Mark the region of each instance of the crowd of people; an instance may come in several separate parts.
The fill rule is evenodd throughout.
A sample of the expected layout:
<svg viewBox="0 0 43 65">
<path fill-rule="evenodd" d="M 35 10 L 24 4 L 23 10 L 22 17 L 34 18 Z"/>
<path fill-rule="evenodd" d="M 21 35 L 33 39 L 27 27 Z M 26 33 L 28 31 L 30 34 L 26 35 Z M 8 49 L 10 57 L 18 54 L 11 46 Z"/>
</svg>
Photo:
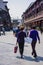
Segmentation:
<svg viewBox="0 0 43 65">
<path fill-rule="evenodd" d="M 5 35 L 5 31 L 4 27 L 1 28 L 0 26 L 0 35 L 1 37 L 1 33 L 2 31 L 4 36 Z M 2 30 L 1 31 L 1 29 L 2 29 Z"/>
</svg>

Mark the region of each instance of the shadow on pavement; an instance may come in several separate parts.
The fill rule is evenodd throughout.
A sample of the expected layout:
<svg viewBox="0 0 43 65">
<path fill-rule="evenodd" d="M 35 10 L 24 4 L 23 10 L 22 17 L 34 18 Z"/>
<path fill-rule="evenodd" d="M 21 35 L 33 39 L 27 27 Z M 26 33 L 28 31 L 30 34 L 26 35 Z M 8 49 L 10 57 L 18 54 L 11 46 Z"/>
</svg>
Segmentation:
<svg viewBox="0 0 43 65">
<path fill-rule="evenodd" d="M 16 58 L 20 59 L 22 58 L 18 56 Z"/>
<path fill-rule="evenodd" d="M 37 58 L 33 58 L 29 56 L 25 56 L 25 54 L 23 59 L 29 61 L 33 61 L 38 62 L 43 61 L 43 57 L 39 56 Z M 20 59 L 20 57 L 18 55 L 16 58 Z"/>
<path fill-rule="evenodd" d="M 33 61 L 38 62 L 43 61 L 43 57 L 39 56 L 37 58 L 33 58 L 29 56 L 24 56 L 24 59 L 29 61 Z"/>
</svg>

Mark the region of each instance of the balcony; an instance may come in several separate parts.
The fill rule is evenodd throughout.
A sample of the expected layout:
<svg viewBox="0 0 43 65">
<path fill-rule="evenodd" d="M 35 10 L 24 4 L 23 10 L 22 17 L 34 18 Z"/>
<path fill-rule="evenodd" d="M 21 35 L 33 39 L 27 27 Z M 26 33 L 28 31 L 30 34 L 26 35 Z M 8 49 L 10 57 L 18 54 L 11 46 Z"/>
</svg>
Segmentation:
<svg viewBox="0 0 43 65">
<path fill-rule="evenodd" d="M 43 11 L 41 12 L 40 12 L 36 15 L 34 16 L 36 17 L 32 16 L 30 18 L 26 18 L 24 21 L 24 23 L 36 21 L 39 19 L 39 20 L 43 19 Z"/>
</svg>

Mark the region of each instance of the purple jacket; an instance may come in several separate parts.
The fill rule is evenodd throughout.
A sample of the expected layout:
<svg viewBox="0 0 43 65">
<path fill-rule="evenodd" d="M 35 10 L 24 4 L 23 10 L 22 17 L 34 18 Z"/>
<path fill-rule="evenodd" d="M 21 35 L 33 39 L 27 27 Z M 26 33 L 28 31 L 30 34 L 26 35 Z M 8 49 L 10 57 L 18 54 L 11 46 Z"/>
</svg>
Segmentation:
<svg viewBox="0 0 43 65">
<path fill-rule="evenodd" d="M 17 42 L 20 43 L 24 43 L 24 38 L 26 37 L 26 33 L 22 31 L 18 32 L 17 38 Z"/>
<path fill-rule="evenodd" d="M 37 37 L 39 41 L 40 39 L 38 32 L 38 31 L 33 29 L 33 30 L 30 31 L 30 36 L 33 40 L 37 41 Z"/>
</svg>

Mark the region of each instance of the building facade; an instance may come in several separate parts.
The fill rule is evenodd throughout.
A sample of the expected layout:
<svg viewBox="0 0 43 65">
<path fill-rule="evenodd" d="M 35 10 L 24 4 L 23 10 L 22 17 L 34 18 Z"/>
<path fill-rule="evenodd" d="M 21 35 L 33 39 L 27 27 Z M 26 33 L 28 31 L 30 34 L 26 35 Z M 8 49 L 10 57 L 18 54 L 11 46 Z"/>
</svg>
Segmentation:
<svg viewBox="0 0 43 65">
<path fill-rule="evenodd" d="M 8 7 L 7 8 L 7 3 L 9 2 L 1 0 L 0 1 L 0 28 L 4 27 L 6 31 L 7 30 L 10 30 L 11 26 L 11 20 Z"/>
<path fill-rule="evenodd" d="M 34 25 L 43 29 L 43 0 L 36 0 L 36 1 L 30 4 L 30 5 L 24 13 L 23 12 L 22 18 L 24 23 L 26 27 L 30 26 L 30 27 Z"/>
</svg>

